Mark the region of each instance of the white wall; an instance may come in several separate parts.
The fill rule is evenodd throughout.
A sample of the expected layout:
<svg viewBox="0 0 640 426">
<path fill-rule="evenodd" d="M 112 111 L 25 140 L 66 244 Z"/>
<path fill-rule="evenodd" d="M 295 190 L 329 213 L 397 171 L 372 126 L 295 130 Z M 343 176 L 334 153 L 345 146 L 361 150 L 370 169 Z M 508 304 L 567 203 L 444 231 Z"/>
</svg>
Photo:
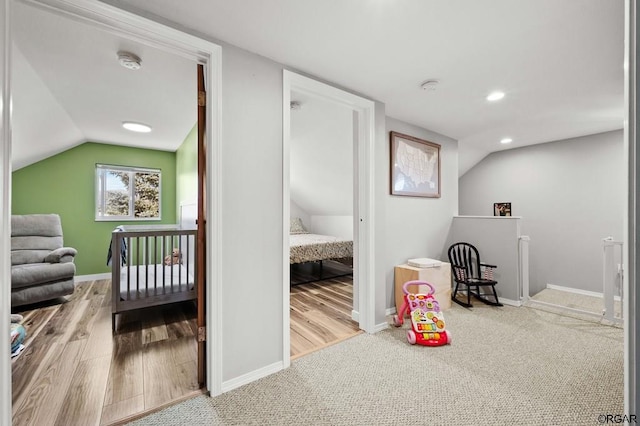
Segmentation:
<svg viewBox="0 0 640 426">
<path fill-rule="evenodd" d="M 477 248 L 482 262 L 498 266 L 494 271 L 494 277 L 498 284 L 495 288 L 501 302 L 506 304 L 509 300 L 513 304 L 519 304 L 522 289 L 520 277 L 519 255 L 520 217 L 497 217 L 459 216 L 453 219 L 451 240 L 447 245 L 457 242 L 467 242 Z M 489 287 L 480 290 L 491 294 Z M 462 286 L 460 288 L 467 289 Z"/>
<path fill-rule="evenodd" d="M 56 99 L 18 48 L 14 43 L 12 61 L 13 111 L 13 121 L 12 125 L 13 137 L 12 156 L 14 160 L 11 167 L 15 170 L 44 159 L 85 141 L 84 135 L 76 126 L 66 111 Z M 21 158 L 23 161 L 16 161 L 15 158 Z"/>
<path fill-rule="evenodd" d="M 384 143 L 379 146 L 376 155 L 378 159 L 378 168 L 376 172 L 380 178 L 376 192 L 384 214 L 377 219 L 380 226 L 377 249 L 379 253 L 377 260 L 384 269 L 384 278 L 386 285 L 385 295 L 387 308 L 395 306 L 393 287 L 394 283 L 394 266 L 405 263 L 409 258 L 426 257 L 445 260 L 442 256 L 450 229 L 453 216 L 458 214 L 458 164 L 457 141 L 446 136 L 387 117 Z M 436 143 L 441 144 L 441 198 L 422 198 L 390 195 L 390 148 L 389 131 L 395 131 Z"/>
<path fill-rule="evenodd" d="M 598 292 L 602 292 L 602 238 L 609 236 L 621 241 L 623 233 L 624 201 L 626 197 L 623 157 L 623 131 L 615 131 L 493 153 L 460 178 L 460 215 L 492 215 L 493 202 L 512 202 L 512 215 L 522 217 L 522 234 L 530 236 L 530 286 L 532 295 L 551 284 Z"/>
<path fill-rule="evenodd" d="M 290 168 L 290 195 L 292 202 L 309 215 L 317 217 L 314 232 L 318 234 L 320 229 L 326 229 L 324 222 L 331 223 L 340 222 L 340 216 L 353 216 L 353 177 L 354 166 L 353 114 L 352 110 L 339 104 L 308 95 L 292 92 L 291 99 L 299 103 L 301 107 L 291 111 Z M 325 220 L 320 218 L 334 217 Z"/>
<path fill-rule="evenodd" d="M 222 174 L 222 257 L 223 337 L 222 341 L 223 361 L 223 382 L 282 361 L 282 314 L 283 310 L 282 285 L 283 280 L 282 241 L 282 66 L 266 59 L 231 46 L 222 44 L 222 155 L 224 159 Z M 259 328 L 249 333 L 249 321 Z M 243 300 L 252 302 L 245 306 L 241 305 Z M 251 309 L 252 315 L 247 315 L 247 309 Z"/>
<path fill-rule="evenodd" d="M 353 239 L 354 232 L 353 230 L 353 215 L 345 216 L 335 216 L 337 215 L 330 216 L 312 215 L 310 219 L 310 231 L 315 234 L 328 235 L 348 239 Z"/>
<path fill-rule="evenodd" d="M 311 217 L 308 212 L 307 212 L 291 199 L 290 202 L 290 218 L 301 218 L 304 226 L 308 230 L 311 224 Z"/>
</svg>

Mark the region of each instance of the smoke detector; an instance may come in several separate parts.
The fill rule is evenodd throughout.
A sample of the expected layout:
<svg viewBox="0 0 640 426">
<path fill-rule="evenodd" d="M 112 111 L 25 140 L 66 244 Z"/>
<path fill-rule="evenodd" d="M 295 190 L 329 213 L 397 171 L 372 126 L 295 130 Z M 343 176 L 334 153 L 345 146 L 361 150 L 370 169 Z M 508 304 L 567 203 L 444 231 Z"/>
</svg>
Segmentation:
<svg viewBox="0 0 640 426">
<path fill-rule="evenodd" d="M 435 79 L 430 79 L 421 84 L 421 88 L 426 91 L 435 91 L 440 83 L 439 80 Z"/>
<path fill-rule="evenodd" d="M 141 59 L 136 55 L 130 52 L 123 51 L 119 51 L 117 54 L 119 63 L 124 67 L 131 70 L 137 70 L 141 68 Z"/>
</svg>

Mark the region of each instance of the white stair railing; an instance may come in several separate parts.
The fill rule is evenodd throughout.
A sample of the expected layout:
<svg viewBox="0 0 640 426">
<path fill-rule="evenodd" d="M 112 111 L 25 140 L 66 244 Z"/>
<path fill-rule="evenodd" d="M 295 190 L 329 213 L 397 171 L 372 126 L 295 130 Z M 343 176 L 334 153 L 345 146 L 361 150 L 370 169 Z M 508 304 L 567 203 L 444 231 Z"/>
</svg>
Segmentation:
<svg viewBox="0 0 640 426">
<path fill-rule="evenodd" d="M 530 237 L 525 235 L 519 236 L 519 263 L 520 285 L 521 294 L 520 295 L 520 299 L 522 303 L 526 303 L 529 298 L 529 247 Z"/>
<path fill-rule="evenodd" d="M 620 309 L 620 316 L 616 315 L 615 304 L 616 296 L 619 296 L 620 302 L 622 307 L 623 295 L 623 278 L 624 270 L 622 262 L 623 250 L 623 243 L 618 241 L 614 241 L 612 237 L 603 238 L 603 289 L 604 307 L 602 313 L 605 320 L 612 322 L 623 322 L 622 309 Z"/>
</svg>

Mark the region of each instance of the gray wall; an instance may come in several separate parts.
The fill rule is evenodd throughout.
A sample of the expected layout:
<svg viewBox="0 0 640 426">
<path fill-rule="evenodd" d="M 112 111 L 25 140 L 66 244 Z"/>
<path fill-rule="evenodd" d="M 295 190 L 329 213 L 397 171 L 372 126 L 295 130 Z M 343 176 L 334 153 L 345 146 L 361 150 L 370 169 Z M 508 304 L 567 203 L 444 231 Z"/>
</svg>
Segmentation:
<svg viewBox="0 0 640 426">
<path fill-rule="evenodd" d="M 451 243 L 460 242 L 468 242 L 477 248 L 482 262 L 498 266 L 494 271 L 494 278 L 499 283 L 495 287 L 501 302 L 505 303 L 507 299 L 514 302 L 519 302 L 521 293 L 521 285 L 519 277 L 519 254 L 520 218 L 516 217 L 505 218 L 501 217 L 485 217 L 469 216 L 467 217 L 457 217 L 453 219 Z M 481 292 L 490 292 L 490 288 L 483 288 Z"/>
<path fill-rule="evenodd" d="M 626 197 L 623 157 L 623 131 L 610 132 L 493 153 L 460 178 L 460 215 L 493 215 L 493 202 L 512 202 L 512 215 L 523 217 L 521 234 L 530 236 L 530 279 L 531 295 L 550 284 L 598 292 L 602 292 L 602 238 L 609 236 L 621 241 L 623 233 L 624 201 Z"/>
<path fill-rule="evenodd" d="M 378 244 L 377 249 L 380 253 L 379 260 L 385 267 L 384 274 L 386 285 L 386 308 L 395 306 L 393 286 L 394 286 L 394 266 L 405 263 L 408 259 L 424 257 L 445 260 L 442 256 L 451 226 L 453 216 L 458 214 L 458 161 L 457 140 L 387 117 L 385 140 L 381 152 L 378 174 L 385 177 L 377 189 L 384 209 L 383 218 L 377 218 L 379 224 L 385 226 L 380 231 L 383 242 Z M 441 198 L 425 198 L 390 195 L 390 148 L 389 131 L 395 131 L 430 141 L 441 145 Z"/>
<path fill-rule="evenodd" d="M 224 159 L 222 174 L 222 257 L 223 337 L 222 341 L 224 382 L 282 360 L 282 314 L 283 310 L 282 289 L 283 272 L 282 261 L 282 66 L 258 56 L 228 45 L 222 45 L 222 155 Z M 247 333 L 247 313 L 238 305 L 241 300 L 258 301 L 260 332 Z"/>
</svg>

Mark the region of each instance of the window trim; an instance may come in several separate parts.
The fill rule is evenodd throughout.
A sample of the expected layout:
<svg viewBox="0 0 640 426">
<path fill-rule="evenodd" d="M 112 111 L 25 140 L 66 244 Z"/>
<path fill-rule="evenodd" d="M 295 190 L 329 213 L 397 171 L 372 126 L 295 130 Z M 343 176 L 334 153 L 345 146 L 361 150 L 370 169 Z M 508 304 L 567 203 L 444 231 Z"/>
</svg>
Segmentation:
<svg viewBox="0 0 640 426">
<path fill-rule="evenodd" d="M 105 222 L 112 221 L 158 221 L 162 220 L 162 173 L 161 169 L 129 166 L 115 165 L 96 163 L 95 168 L 95 190 L 94 211 L 95 221 Z M 109 170 L 133 173 L 156 173 L 160 176 L 158 188 L 158 217 L 135 217 L 134 202 L 133 192 L 136 185 L 130 185 L 129 192 L 129 210 L 132 215 L 124 216 L 100 216 L 98 206 L 102 205 L 104 212 L 105 202 L 105 198 L 100 196 L 105 193 L 106 180 L 101 178 L 105 171 Z M 131 178 L 130 182 L 135 182 Z"/>
</svg>

